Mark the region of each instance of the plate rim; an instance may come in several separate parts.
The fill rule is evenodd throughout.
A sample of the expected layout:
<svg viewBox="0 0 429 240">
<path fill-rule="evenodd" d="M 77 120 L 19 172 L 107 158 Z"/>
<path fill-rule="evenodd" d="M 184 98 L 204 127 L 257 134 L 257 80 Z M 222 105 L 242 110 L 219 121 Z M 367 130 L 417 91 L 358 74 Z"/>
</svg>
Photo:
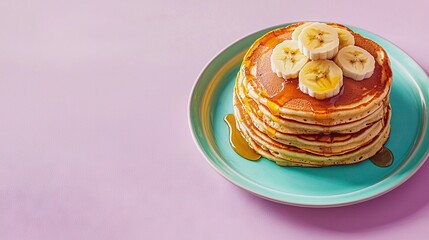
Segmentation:
<svg viewBox="0 0 429 240">
<path fill-rule="evenodd" d="M 297 22 L 291 22 L 262 29 L 246 35 L 233 42 L 222 49 L 209 60 L 199 74 L 192 87 L 188 100 L 188 124 L 194 142 L 197 146 L 198 149 L 212 168 L 224 178 L 233 184 L 255 195 L 264 199 L 283 204 L 295 206 L 315 208 L 324 208 L 345 206 L 364 202 L 376 198 L 389 192 L 400 186 L 415 174 L 429 158 L 429 148 L 417 162 L 416 166 L 397 182 L 377 193 L 352 201 L 333 203 L 332 204 L 328 203 L 303 203 L 291 201 L 280 200 L 260 193 L 238 182 L 229 176 L 219 167 L 215 165 L 213 161 L 203 149 L 194 129 L 193 118 L 192 114 L 193 98 L 196 93 L 196 88 L 203 75 L 213 62 L 221 55 L 225 53 L 236 45 L 242 42 L 248 38 L 251 38 L 258 34 L 262 35 L 267 32 L 280 27 L 284 27 L 295 23 Z M 413 153 L 407 158 L 402 167 L 399 168 L 381 181 L 369 186 L 371 187 L 384 181 L 390 177 L 394 176 L 400 172 L 413 158 L 415 153 L 423 146 L 426 129 L 428 124 L 427 121 L 427 108 L 424 96 L 419 96 L 419 101 L 423 100 L 423 109 L 423 119 L 422 126 L 425 128 L 421 130 L 421 140 Z M 395 44 L 379 35 L 358 27 L 350 25 L 344 25 L 375 36 L 389 43 L 401 53 L 407 56 L 411 60 L 413 65 L 417 66 L 429 81 L 429 77 L 423 68 L 410 56 L 403 50 Z M 415 82 L 419 91 L 422 91 L 420 82 Z M 221 156 L 217 156 L 221 159 L 223 159 Z M 214 154 L 218 155 L 214 150 Z"/>
</svg>

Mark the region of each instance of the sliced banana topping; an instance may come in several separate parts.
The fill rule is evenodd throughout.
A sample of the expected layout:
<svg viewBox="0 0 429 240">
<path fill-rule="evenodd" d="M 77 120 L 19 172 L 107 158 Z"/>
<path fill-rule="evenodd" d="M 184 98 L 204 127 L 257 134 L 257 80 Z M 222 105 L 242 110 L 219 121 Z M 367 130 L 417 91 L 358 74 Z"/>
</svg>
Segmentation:
<svg viewBox="0 0 429 240">
<path fill-rule="evenodd" d="M 299 50 L 297 41 L 291 40 L 286 40 L 274 47 L 271 57 L 271 66 L 272 70 L 276 75 L 285 79 L 293 78 L 297 77 L 299 72 L 304 65 L 308 60 L 308 58 L 302 54 Z"/>
<path fill-rule="evenodd" d="M 302 24 L 295 28 L 295 29 L 292 33 L 292 39 L 294 40 L 298 40 L 298 38 L 303 29 L 308 26 L 314 23 L 312 22 L 306 22 Z"/>
<path fill-rule="evenodd" d="M 312 24 L 303 28 L 298 38 L 298 45 L 301 52 L 306 56 L 312 60 L 327 59 L 333 58 L 338 51 L 339 43 L 339 39 L 337 31 L 334 28 L 323 23 L 312 23 Z"/>
<path fill-rule="evenodd" d="M 336 32 L 337 31 L 339 39 L 339 49 L 341 49 L 346 46 L 350 45 L 354 45 L 355 44 L 355 40 L 354 37 L 348 30 L 339 28 L 335 28 Z"/>
<path fill-rule="evenodd" d="M 359 81 L 372 76 L 375 68 L 375 61 L 373 56 L 369 52 L 364 49 L 360 47 L 350 45 L 345 47 L 340 50 L 335 58 L 335 62 L 342 70 L 345 76 Z"/>
<path fill-rule="evenodd" d="M 292 40 L 286 40 L 276 46 L 273 50 L 271 57 L 271 66 L 272 70 L 276 75 L 285 79 L 295 78 L 299 76 L 299 87 L 301 91 L 317 99 L 324 99 L 332 97 L 338 94 L 343 84 L 343 77 L 347 77 L 357 80 L 362 80 L 369 77 L 374 73 L 375 65 L 375 59 L 371 54 L 361 47 L 354 46 L 355 42 L 353 32 L 339 26 L 331 26 L 323 23 L 315 22 L 305 22 L 296 27 L 292 33 Z M 335 58 L 332 61 L 327 59 Z"/>
<path fill-rule="evenodd" d="M 343 84 L 343 72 L 333 61 L 329 60 L 317 60 L 306 63 L 299 73 L 299 87 L 301 91 L 317 99 L 325 99 L 334 96 L 338 94 Z"/>
</svg>

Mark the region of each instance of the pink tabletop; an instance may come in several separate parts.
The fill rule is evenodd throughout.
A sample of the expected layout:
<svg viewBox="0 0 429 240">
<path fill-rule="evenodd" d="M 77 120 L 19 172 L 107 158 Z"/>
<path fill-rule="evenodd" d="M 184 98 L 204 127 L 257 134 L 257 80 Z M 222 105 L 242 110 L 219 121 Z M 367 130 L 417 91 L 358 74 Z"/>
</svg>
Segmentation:
<svg viewBox="0 0 429 240">
<path fill-rule="evenodd" d="M 201 155 L 193 141 L 188 126 L 188 97 L 198 75 L 210 59 L 229 44 L 250 33 L 275 25 L 302 20 L 332 21 L 356 26 L 378 34 L 391 41 L 410 55 L 428 72 L 429 57 L 428 1 L 352 1 L 286 1 L 211 1 L 87 1 L 28 1 L 2 0 L 0 4 L 0 203 L 0 239 L 264 239 L 426 239 L 429 235 L 429 165 L 425 164 L 408 182 L 384 196 L 358 205 L 332 209 L 309 209 L 287 206 L 260 199 L 234 186 L 215 172 Z"/>
</svg>

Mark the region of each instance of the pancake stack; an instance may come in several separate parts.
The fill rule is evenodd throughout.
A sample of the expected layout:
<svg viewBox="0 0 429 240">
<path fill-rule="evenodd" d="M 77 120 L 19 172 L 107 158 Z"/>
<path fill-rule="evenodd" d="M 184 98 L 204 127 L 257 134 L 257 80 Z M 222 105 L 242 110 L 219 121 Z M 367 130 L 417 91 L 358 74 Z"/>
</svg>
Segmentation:
<svg viewBox="0 0 429 240">
<path fill-rule="evenodd" d="M 383 48 L 373 41 L 362 36 L 339 24 L 327 23 L 331 27 L 337 29 L 339 42 L 336 48 L 326 55 L 321 55 L 311 49 L 307 49 L 299 42 L 300 52 L 309 58 L 302 59 L 304 67 L 296 74 L 287 74 L 277 69 L 274 63 L 276 46 L 288 40 L 303 39 L 312 23 L 305 22 L 291 25 L 271 31 L 255 41 L 244 57 L 234 88 L 234 114 L 239 131 L 253 149 L 264 157 L 282 166 L 325 166 L 351 164 L 366 160 L 380 151 L 389 137 L 391 112 L 389 102 L 389 96 L 392 80 L 392 74 L 388 57 Z M 353 46 L 366 50 L 374 59 L 372 72 L 357 76 L 350 73 L 347 68 L 338 57 L 346 48 Z M 311 83 L 303 84 L 306 65 L 308 70 L 309 66 L 320 61 L 328 61 L 341 67 L 341 78 L 326 82 L 317 82 L 317 86 Z M 321 91 L 331 84 L 337 84 L 336 88 L 328 93 Z M 348 42 L 340 37 L 344 32 L 353 38 L 353 42 Z M 297 57 L 292 63 L 302 61 Z M 358 65 L 357 70 L 366 70 Z M 321 92 L 316 92 L 318 86 Z M 295 56 L 294 52 L 288 55 Z"/>
</svg>

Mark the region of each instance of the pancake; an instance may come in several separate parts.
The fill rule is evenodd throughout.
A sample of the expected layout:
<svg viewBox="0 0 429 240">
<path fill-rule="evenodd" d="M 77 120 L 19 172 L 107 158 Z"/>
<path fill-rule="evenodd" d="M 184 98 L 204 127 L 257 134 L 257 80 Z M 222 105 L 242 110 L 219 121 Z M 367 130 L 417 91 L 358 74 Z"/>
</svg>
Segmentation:
<svg viewBox="0 0 429 240">
<path fill-rule="evenodd" d="M 342 90 L 335 96 L 321 100 L 312 97 L 302 92 L 298 86 L 299 78 L 293 78 L 286 79 L 277 76 L 271 69 L 270 57 L 275 46 L 285 40 L 291 39 L 292 32 L 303 22 L 274 30 L 259 38 L 249 49 L 243 59 L 242 65 L 237 76 L 234 92 L 234 115 L 236 119 L 238 128 L 243 136 L 254 150 L 266 158 L 273 161 L 282 166 L 325 166 L 347 164 L 351 164 L 362 161 L 376 154 L 383 146 L 389 137 L 391 112 L 389 101 L 389 94 L 392 82 L 392 73 L 387 53 L 383 48 L 373 41 L 364 37 L 341 25 L 332 23 L 328 25 L 347 30 L 352 34 L 355 40 L 355 45 L 368 51 L 376 60 L 373 74 L 368 78 L 360 82 L 344 76 Z"/>
<path fill-rule="evenodd" d="M 308 151 L 309 146 L 307 146 L 303 143 L 299 144 L 283 144 L 277 141 L 267 134 L 260 131 L 253 125 L 251 120 L 244 109 L 240 108 L 240 103 L 235 103 L 234 114 L 237 120 L 237 125 L 244 138 L 248 141 L 249 145 L 257 152 L 266 158 L 275 161 L 278 165 L 289 166 L 296 164 L 303 166 L 310 166 L 317 167 L 335 165 L 353 164 L 365 160 L 378 152 L 388 139 L 390 131 L 390 124 L 391 112 L 389 107 L 387 112 L 381 123 L 381 128 L 377 133 L 372 131 L 373 137 L 368 141 L 356 142 L 360 144 L 355 148 L 342 151 L 333 152 L 336 150 L 333 146 L 330 141 L 320 141 L 320 139 L 314 138 L 313 141 L 308 141 L 308 143 L 313 144 L 321 150 L 319 153 Z M 372 132 L 365 132 L 356 136 L 345 136 L 354 139 L 359 136 L 364 138 Z"/>
<path fill-rule="evenodd" d="M 336 133 L 352 133 L 357 132 L 381 119 L 387 103 L 389 102 L 386 99 L 371 109 L 367 116 L 355 121 L 349 118 L 350 121 L 339 124 L 328 125 L 323 122 L 315 124 L 311 124 L 307 119 L 302 120 L 305 122 L 296 121 L 293 117 L 289 116 L 286 119 L 284 116 L 274 115 L 268 107 L 262 104 L 258 104 L 257 101 L 246 95 L 243 85 L 243 76 L 239 73 L 237 77 L 237 94 L 246 103 L 244 103 L 249 110 L 249 114 L 256 114 L 263 118 L 262 120 L 277 131 L 284 133 L 295 134 L 311 134 L 335 132 Z M 256 105 L 258 109 L 255 109 Z"/>
</svg>

